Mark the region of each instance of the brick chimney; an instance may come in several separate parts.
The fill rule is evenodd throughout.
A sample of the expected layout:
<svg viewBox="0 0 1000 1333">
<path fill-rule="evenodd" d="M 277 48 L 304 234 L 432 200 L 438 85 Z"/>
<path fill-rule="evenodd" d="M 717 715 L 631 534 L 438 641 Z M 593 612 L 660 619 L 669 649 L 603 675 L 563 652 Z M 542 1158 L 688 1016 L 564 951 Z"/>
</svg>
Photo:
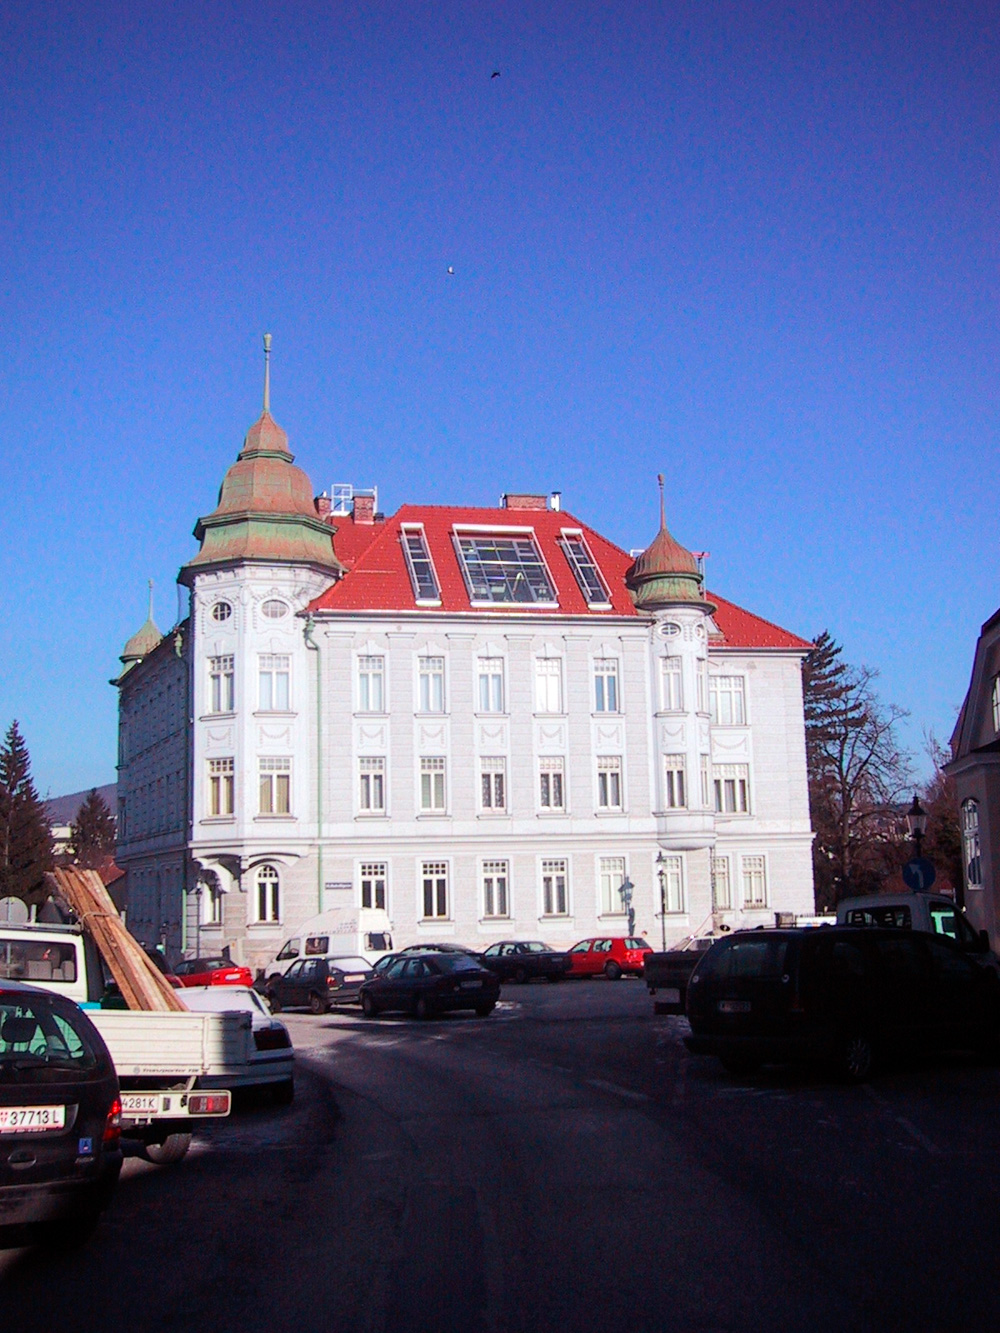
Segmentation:
<svg viewBox="0 0 1000 1333">
<path fill-rule="evenodd" d="M 353 520 L 356 525 L 370 525 L 374 524 L 375 504 L 375 497 L 371 494 L 363 494 L 355 493 L 353 500 Z"/>
<path fill-rule="evenodd" d="M 317 514 L 322 519 L 328 519 L 331 512 L 331 501 L 329 496 L 325 492 L 315 498 L 314 502 Z"/>
<path fill-rule="evenodd" d="M 547 495 L 508 493 L 502 496 L 502 507 L 509 510 L 547 510 Z"/>
</svg>

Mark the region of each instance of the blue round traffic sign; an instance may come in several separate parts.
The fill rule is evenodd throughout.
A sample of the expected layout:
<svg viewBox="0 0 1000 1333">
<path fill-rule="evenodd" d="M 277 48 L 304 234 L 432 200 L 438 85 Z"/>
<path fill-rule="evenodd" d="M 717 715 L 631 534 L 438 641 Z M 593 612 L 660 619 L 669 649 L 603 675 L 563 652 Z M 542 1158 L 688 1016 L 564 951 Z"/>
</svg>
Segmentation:
<svg viewBox="0 0 1000 1333">
<path fill-rule="evenodd" d="M 933 863 L 923 857 L 912 859 L 903 866 L 902 877 L 906 886 L 914 892 L 930 890 L 936 879 L 936 871 Z"/>
</svg>

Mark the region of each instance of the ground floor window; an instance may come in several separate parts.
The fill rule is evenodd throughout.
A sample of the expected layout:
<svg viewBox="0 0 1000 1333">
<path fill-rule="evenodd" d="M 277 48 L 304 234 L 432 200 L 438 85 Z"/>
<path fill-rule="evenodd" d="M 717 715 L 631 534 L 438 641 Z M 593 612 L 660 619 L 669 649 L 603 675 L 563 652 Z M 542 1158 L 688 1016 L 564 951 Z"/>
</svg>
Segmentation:
<svg viewBox="0 0 1000 1333">
<path fill-rule="evenodd" d="M 764 856 L 747 856 L 742 858 L 743 903 L 745 908 L 762 908 L 767 906 L 766 862 Z"/>
<path fill-rule="evenodd" d="M 658 873 L 661 877 L 664 910 L 666 914 L 677 914 L 685 912 L 682 857 L 676 856 L 665 856 L 657 865 Z"/>
<path fill-rule="evenodd" d="M 963 847 L 963 855 L 967 888 L 980 889 L 983 883 L 979 823 L 979 803 L 974 799 L 967 799 L 961 806 Z"/>
<path fill-rule="evenodd" d="M 569 911 L 568 892 L 567 861 L 560 859 L 542 861 L 542 908 L 544 916 L 567 916 Z"/>
<path fill-rule="evenodd" d="M 600 910 L 602 915 L 624 915 L 625 909 L 621 891 L 626 875 L 625 859 L 621 857 L 601 857 L 599 863 L 600 895 Z"/>
<path fill-rule="evenodd" d="M 509 877 L 508 862 L 504 860 L 492 860 L 483 862 L 482 874 L 483 914 L 485 918 L 505 918 L 509 916 L 509 902 L 508 889 Z"/>
<path fill-rule="evenodd" d="M 253 897 L 254 922 L 259 923 L 279 923 L 281 918 L 280 879 L 277 869 L 273 865 L 267 864 L 260 867 L 256 873 L 255 891 Z"/>
<path fill-rule="evenodd" d="M 732 896 L 730 878 L 730 864 L 728 856 L 712 857 L 711 864 L 712 910 L 730 910 L 732 906 Z"/>
<path fill-rule="evenodd" d="M 363 863 L 360 868 L 361 902 L 362 908 L 386 910 L 386 902 L 387 864 L 380 863 Z"/>
<path fill-rule="evenodd" d="M 223 894 L 218 882 L 214 875 L 211 881 L 201 883 L 201 918 L 202 924 L 207 926 L 220 925 L 222 921 L 222 910 Z"/>
<path fill-rule="evenodd" d="M 449 914 L 448 897 L 448 865 L 443 862 L 429 862 L 422 865 L 423 915 L 425 919 L 435 919 L 447 918 Z"/>
</svg>

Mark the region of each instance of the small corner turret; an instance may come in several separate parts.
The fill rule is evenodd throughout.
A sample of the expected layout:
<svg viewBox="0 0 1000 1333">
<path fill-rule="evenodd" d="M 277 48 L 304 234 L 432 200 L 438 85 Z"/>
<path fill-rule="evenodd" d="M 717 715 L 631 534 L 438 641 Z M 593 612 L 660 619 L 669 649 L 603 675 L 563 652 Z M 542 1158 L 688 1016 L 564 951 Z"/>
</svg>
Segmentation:
<svg viewBox="0 0 1000 1333">
<path fill-rule="evenodd" d="M 656 537 L 628 571 L 626 582 L 632 600 L 638 610 L 652 613 L 676 605 L 692 605 L 711 613 L 716 608 L 705 600 L 702 574 L 695 556 L 678 542 L 668 531 L 665 520 L 664 489 L 664 476 L 660 473 L 657 478 L 660 492 L 660 526 Z"/>
</svg>

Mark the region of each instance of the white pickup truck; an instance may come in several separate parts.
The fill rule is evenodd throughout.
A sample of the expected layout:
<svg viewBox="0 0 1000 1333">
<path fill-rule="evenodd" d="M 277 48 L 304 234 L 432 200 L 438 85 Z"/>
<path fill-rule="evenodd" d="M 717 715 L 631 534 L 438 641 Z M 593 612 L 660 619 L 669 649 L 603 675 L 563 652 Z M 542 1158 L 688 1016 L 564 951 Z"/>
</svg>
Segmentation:
<svg viewBox="0 0 1000 1333">
<path fill-rule="evenodd" d="M 871 895 L 844 899 L 837 906 L 837 924 L 918 930 L 948 936 L 977 963 L 1000 973 L 1000 962 L 990 949 L 987 931 L 977 931 L 952 898 L 927 892 Z"/>
<path fill-rule="evenodd" d="M 195 1120 L 228 1116 L 231 1108 L 231 1087 L 265 1081 L 261 1069 L 252 1067 L 256 1048 L 249 1012 L 156 1012 L 101 1008 L 99 1002 L 106 986 L 97 947 L 80 926 L 38 924 L 0 925 L 0 930 L 0 978 L 14 979 L 67 996 L 85 1008 L 107 1044 L 119 1076 L 123 1107 L 123 1131 L 145 1143 L 152 1161 L 176 1162 L 188 1149 Z"/>
</svg>

